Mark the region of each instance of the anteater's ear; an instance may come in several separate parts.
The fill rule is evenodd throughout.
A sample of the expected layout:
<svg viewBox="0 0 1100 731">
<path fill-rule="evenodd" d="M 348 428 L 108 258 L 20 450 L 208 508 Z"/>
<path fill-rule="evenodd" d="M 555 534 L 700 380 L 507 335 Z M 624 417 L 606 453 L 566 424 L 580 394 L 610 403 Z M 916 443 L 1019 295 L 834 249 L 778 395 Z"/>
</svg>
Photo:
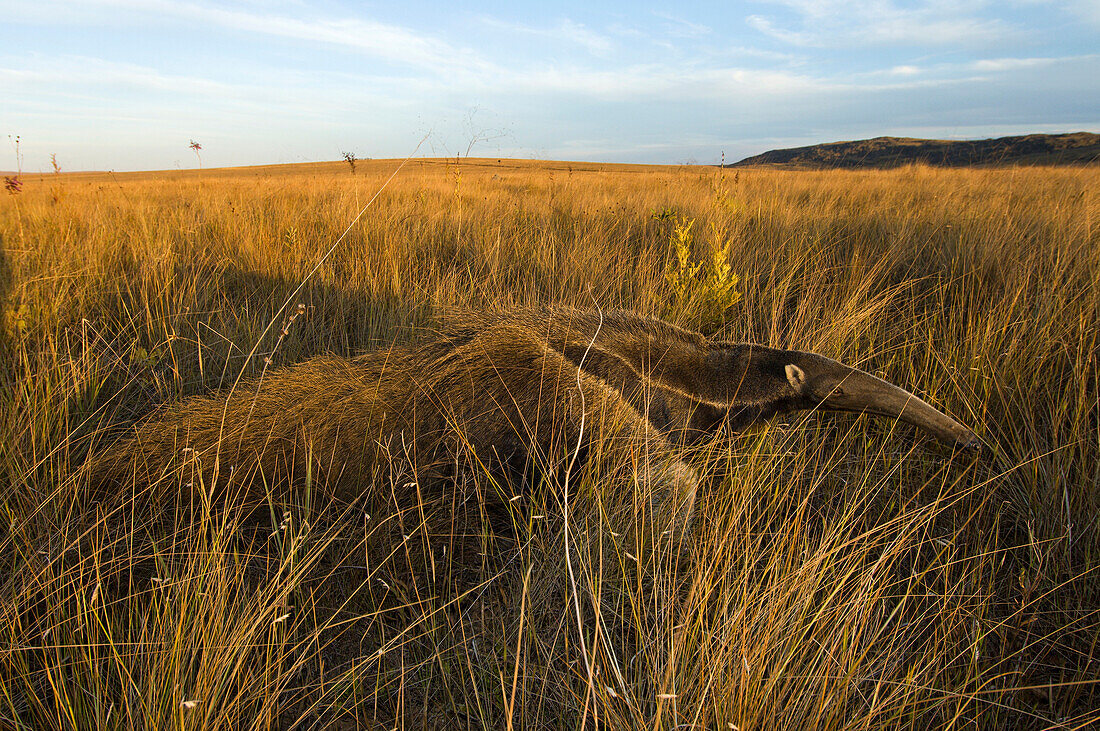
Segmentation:
<svg viewBox="0 0 1100 731">
<path fill-rule="evenodd" d="M 799 395 L 805 392 L 807 377 L 804 371 L 796 365 L 792 364 L 785 365 L 785 372 L 787 379 L 790 384 Z"/>
</svg>

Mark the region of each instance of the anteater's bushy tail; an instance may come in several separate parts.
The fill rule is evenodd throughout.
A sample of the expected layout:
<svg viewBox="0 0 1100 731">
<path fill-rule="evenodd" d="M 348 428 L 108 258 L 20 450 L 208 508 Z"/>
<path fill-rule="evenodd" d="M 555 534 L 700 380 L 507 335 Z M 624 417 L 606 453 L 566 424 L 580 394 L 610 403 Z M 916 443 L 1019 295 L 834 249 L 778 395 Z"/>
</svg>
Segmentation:
<svg viewBox="0 0 1100 731">
<path fill-rule="evenodd" d="M 384 435 L 400 431 L 407 416 L 405 404 L 384 402 L 379 394 L 386 394 L 389 401 L 402 392 L 392 381 L 398 377 L 400 354 L 382 353 L 353 361 L 325 355 L 294 366 L 274 370 L 260 380 L 243 381 L 230 391 L 190 399 L 161 408 L 137 424 L 131 433 L 89 459 L 87 466 L 93 484 L 102 488 L 132 482 L 142 485 L 156 484 L 184 467 L 190 471 L 188 482 L 199 480 L 208 487 L 213 481 L 242 483 L 309 476 L 335 485 L 359 483 L 365 474 L 348 475 L 349 470 L 363 473 L 378 468 L 390 446 Z"/>
</svg>

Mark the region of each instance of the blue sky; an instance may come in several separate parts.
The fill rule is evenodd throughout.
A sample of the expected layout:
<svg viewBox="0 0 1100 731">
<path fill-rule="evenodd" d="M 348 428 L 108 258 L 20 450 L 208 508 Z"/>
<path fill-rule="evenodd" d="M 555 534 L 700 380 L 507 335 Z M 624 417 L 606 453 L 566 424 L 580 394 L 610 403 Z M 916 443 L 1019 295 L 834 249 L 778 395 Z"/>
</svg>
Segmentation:
<svg viewBox="0 0 1100 731">
<path fill-rule="evenodd" d="M 883 135 L 971 138 L 1044 131 L 1100 131 L 1100 0 L 765 0 L 695 3 L 686 8 L 596 0 L 558 3 L 488 2 L 475 5 L 409 0 L 400 3 L 276 0 L 0 0 L 0 135 L 21 135 L 25 171 L 48 170 L 51 152 L 65 169 L 158 169 L 197 166 L 188 142 L 200 141 L 204 167 L 339 159 L 345 150 L 363 157 L 404 157 L 427 135 L 419 154 L 493 156 L 636 162 L 716 163 L 779 147 Z M 0 170 L 15 167 L 11 144 L 0 151 Z"/>
</svg>

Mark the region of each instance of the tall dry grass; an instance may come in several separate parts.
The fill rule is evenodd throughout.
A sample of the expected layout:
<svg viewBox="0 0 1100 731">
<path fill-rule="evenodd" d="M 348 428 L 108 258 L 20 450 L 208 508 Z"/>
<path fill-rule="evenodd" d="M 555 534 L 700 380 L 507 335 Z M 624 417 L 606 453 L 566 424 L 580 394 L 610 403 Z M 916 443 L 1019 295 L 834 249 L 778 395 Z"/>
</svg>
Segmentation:
<svg viewBox="0 0 1100 731">
<path fill-rule="evenodd" d="M 354 177 L 341 164 L 188 174 L 80 175 L 34 180 L 0 206 L 0 506 L 0 726 L 19 728 L 495 727 L 918 728 L 1084 728 L 1099 722 L 1100 416 L 1097 387 L 1100 308 L 1100 171 L 1093 169 L 932 170 L 824 173 L 464 161 L 413 161 L 282 312 L 282 305 L 395 165 L 363 162 Z M 170 482 L 105 496 L 91 492 L 79 468 L 85 457 L 155 405 L 229 384 L 238 376 L 324 352 L 350 353 L 416 338 L 454 311 L 549 302 L 636 309 L 723 336 L 824 352 L 907 386 L 976 429 L 996 450 L 987 461 L 950 460 L 906 428 L 870 419 L 811 415 L 711 445 L 690 459 L 710 475 L 685 565 L 668 564 L 642 578 L 619 556 L 602 565 L 592 510 L 574 512 L 575 587 L 564 581 L 561 495 L 516 501 L 508 518 L 479 514 L 479 501 L 439 500 L 415 506 L 325 504 L 319 489 L 248 512 L 239 503 L 196 503 Z M 700 263 L 725 247 L 744 296 L 717 317 L 707 293 L 668 287 L 675 225 L 693 219 L 691 244 Z M 465 512 L 471 529 L 442 553 L 425 511 Z M 573 489 L 591 507 L 609 488 L 587 479 Z M 301 302 L 306 311 L 279 340 L 279 326 Z M 474 491 L 509 488 L 484 475 Z"/>
</svg>

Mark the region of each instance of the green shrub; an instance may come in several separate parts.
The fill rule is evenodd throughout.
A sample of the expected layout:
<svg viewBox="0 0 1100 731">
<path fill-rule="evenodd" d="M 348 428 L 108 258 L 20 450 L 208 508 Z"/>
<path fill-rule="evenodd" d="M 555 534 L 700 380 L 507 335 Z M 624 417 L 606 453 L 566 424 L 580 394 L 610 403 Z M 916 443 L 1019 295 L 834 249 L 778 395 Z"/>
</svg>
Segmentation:
<svg viewBox="0 0 1100 731">
<path fill-rule="evenodd" d="M 714 246 L 709 257 L 701 260 L 695 258 L 693 254 L 694 236 L 692 232 L 695 221 L 681 218 L 675 225 L 671 235 L 672 254 L 673 258 L 666 267 L 665 277 L 671 287 L 673 301 L 672 306 L 677 314 L 684 315 L 703 333 L 713 333 L 722 327 L 731 308 L 740 301 L 739 278 L 730 265 L 730 244 L 728 240 Z"/>
</svg>

